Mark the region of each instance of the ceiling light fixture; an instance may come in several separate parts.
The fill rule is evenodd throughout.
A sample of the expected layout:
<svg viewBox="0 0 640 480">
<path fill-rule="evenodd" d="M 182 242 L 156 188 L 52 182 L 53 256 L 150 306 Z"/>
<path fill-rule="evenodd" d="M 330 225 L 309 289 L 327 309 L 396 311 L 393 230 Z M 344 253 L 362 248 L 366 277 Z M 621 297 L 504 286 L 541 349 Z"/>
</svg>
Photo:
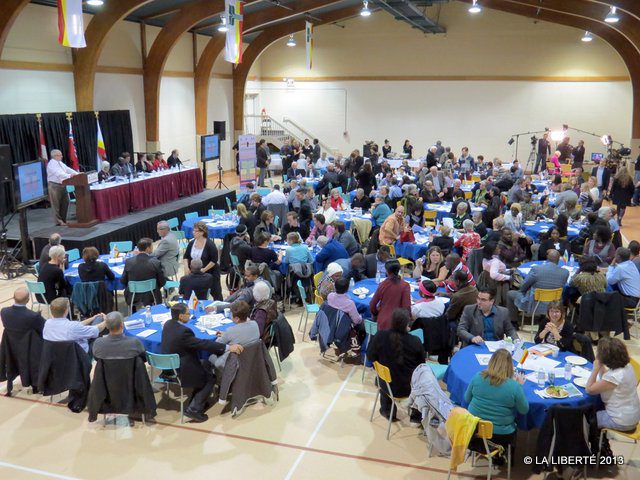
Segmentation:
<svg viewBox="0 0 640 480">
<path fill-rule="evenodd" d="M 104 1 L 102 0 L 87 0 L 87 5 L 94 6 L 102 6 L 104 3 Z"/>
<path fill-rule="evenodd" d="M 611 135 L 603 135 L 600 140 L 603 145 L 608 146 L 612 144 L 612 139 Z"/>
<path fill-rule="evenodd" d="M 221 21 L 222 23 L 217 27 L 218 32 L 224 33 L 228 32 L 229 28 L 228 27 L 228 21 L 226 15 L 222 15 L 224 16 L 221 16 Z"/>
<path fill-rule="evenodd" d="M 477 4 L 477 0 L 473 0 L 473 3 L 468 10 L 468 12 L 474 14 L 479 13 L 482 11 L 480 6 Z"/>
<path fill-rule="evenodd" d="M 369 1 L 365 0 L 363 2 L 363 7 L 361 11 L 360 10 L 360 15 L 364 17 L 368 17 L 371 15 L 371 11 L 368 7 L 368 2 Z"/>
<path fill-rule="evenodd" d="M 295 47 L 296 45 L 296 44 L 293 33 L 289 37 L 288 42 L 287 40 L 286 46 L 291 47 Z"/>
<path fill-rule="evenodd" d="M 619 17 L 617 13 L 617 9 L 615 6 L 611 6 L 611 8 L 609 12 L 606 16 L 604 20 L 607 23 L 616 23 L 619 21 Z"/>
<path fill-rule="evenodd" d="M 581 40 L 583 42 L 590 42 L 594 39 L 593 38 L 592 34 L 588 31 L 586 31 L 582 37 Z"/>
</svg>

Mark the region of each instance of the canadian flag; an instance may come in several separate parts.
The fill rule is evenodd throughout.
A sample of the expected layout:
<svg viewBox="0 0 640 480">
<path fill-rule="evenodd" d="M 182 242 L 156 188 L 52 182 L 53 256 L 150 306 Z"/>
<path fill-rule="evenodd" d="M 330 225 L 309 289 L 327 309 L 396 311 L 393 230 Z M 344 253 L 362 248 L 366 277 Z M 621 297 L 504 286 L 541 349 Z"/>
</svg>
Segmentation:
<svg viewBox="0 0 640 480">
<path fill-rule="evenodd" d="M 48 158 L 48 154 L 46 144 L 44 133 L 41 122 L 39 122 L 39 142 L 40 158 L 46 161 L 47 162 Z"/>
<path fill-rule="evenodd" d="M 69 124 L 68 147 L 68 151 L 69 149 L 68 155 L 71 162 L 71 166 L 74 170 L 79 171 L 79 163 L 75 146 L 72 124 L 69 119 Z"/>
</svg>

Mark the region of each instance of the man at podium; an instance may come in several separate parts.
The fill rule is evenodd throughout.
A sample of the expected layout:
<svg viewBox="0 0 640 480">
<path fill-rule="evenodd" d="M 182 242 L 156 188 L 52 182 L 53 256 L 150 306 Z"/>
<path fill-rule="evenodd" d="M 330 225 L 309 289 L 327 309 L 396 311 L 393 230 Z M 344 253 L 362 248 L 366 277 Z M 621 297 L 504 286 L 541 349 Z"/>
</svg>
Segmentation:
<svg viewBox="0 0 640 480">
<path fill-rule="evenodd" d="M 60 150 L 54 149 L 50 151 L 51 158 L 47 165 L 47 177 L 50 200 L 54 213 L 56 224 L 66 226 L 66 220 L 69 203 L 69 200 L 66 188 L 63 184 L 64 181 L 79 173 L 65 164 L 62 160 L 63 156 Z"/>
</svg>

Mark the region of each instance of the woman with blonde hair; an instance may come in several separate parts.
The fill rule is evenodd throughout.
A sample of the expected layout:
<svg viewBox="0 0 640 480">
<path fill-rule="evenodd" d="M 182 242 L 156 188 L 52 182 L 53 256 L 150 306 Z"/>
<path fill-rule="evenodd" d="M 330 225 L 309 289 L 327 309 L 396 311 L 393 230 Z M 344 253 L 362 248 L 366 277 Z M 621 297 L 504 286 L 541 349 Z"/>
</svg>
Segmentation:
<svg viewBox="0 0 640 480">
<path fill-rule="evenodd" d="M 491 357 L 487 369 L 475 374 L 470 383 L 465 393 L 464 399 L 470 413 L 493 423 L 493 433 L 492 442 L 511 448 L 511 457 L 513 461 L 517 435 L 516 414 L 526 414 L 530 408 L 522 386 L 526 382 L 523 374 L 514 375 L 513 358 L 507 349 L 498 349 Z M 496 464 L 501 464 L 500 460 Z"/>
<path fill-rule="evenodd" d="M 628 206 L 631 205 L 631 200 L 634 193 L 634 187 L 633 180 L 628 171 L 625 167 L 620 167 L 613 181 L 610 193 L 611 199 L 617 208 L 617 216 L 618 224 L 622 227 L 622 219 Z"/>
<path fill-rule="evenodd" d="M 246 205 L 242 203 L 238 203 L 237 208 L 236 206 L 239 224 L 246 226 L 250 238 L 253 238 L 255 228 L 257 223 L 255 218 L 252 214 L 248 212 Z"/>
</svg>

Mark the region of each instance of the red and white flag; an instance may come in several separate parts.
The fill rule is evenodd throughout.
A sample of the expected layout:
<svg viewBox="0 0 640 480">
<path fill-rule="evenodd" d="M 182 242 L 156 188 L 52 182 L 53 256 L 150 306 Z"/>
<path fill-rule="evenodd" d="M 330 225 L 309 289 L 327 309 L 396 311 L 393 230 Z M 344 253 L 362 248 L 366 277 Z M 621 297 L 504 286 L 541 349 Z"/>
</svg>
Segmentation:
<svg viewBox="0 0 640 480">
<path fill-rule="evenodd" d="M 39 129 L 39 148 L 40 158 L 44 160 L 46 164 L 48 160 L 48 155 L 45 138 L 44 133 L 41 122 L 38 123 Z"/>
<path fill-rule="evenodd" d="M 69 120 L 68 150 L 69 150 L 68 154 L 70 162 L 71 162 L 71 166 L 74 170 L 79 171 L 79 163 L 77 155 L 71 121 Z"/>
</svg>

